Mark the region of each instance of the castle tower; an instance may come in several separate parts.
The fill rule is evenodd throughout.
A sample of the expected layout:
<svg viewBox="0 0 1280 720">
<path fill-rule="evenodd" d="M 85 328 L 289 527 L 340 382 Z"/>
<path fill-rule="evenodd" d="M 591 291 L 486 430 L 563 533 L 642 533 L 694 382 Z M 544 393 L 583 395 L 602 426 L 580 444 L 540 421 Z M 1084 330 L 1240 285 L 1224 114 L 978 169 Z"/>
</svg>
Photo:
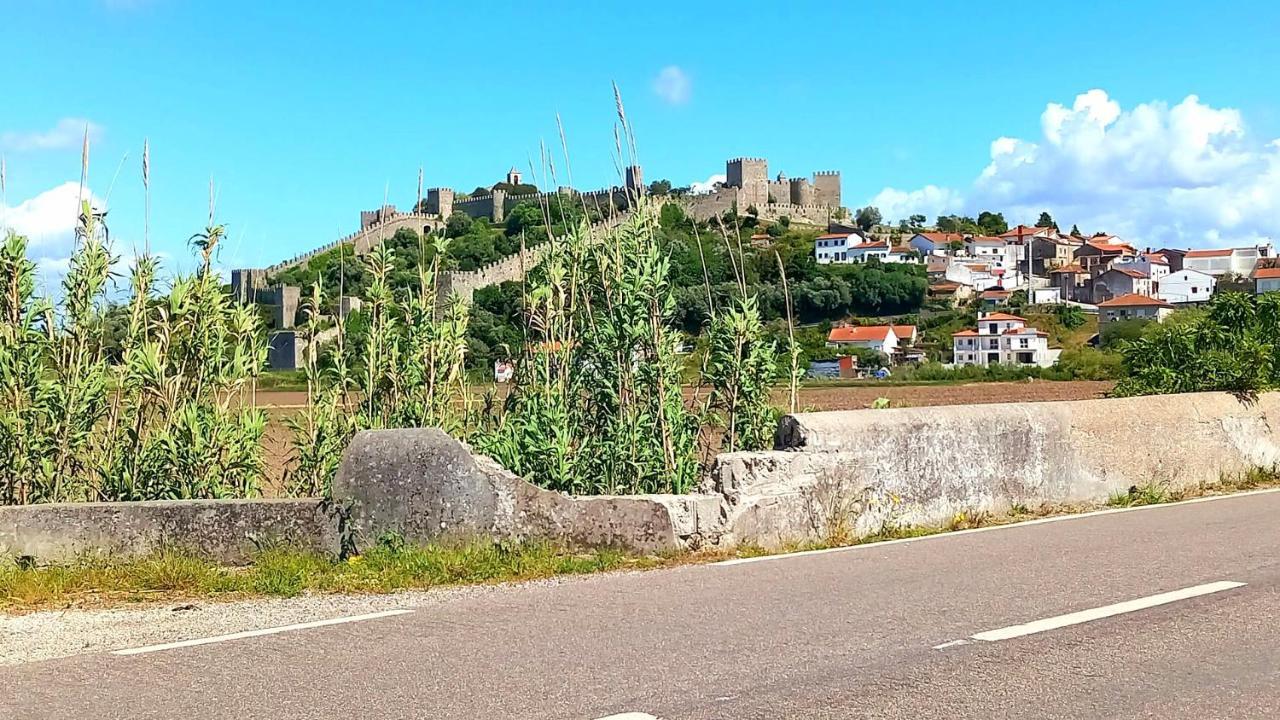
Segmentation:
<svg viewBox="0 0 1280 720">
<path fill-rule="evenodd" d="M 637 165 L 627 166 L 625 173 L 625 185 L 627 190 L 634 196 L 644 195 L 645 189 L 642 168 Z"/>
<path fill-rule="evenodd" d="M 433 188 L 428 190 L 426 205 L 426 212 L 430 214 L 435 214 L 446 219 L 452 215 L 455 194 L 453 190 L 449 188 Z"/>
<path fill-rule="evenodd" d="M 507 174 L 506 179 L 507 184 L 514 186 L 522 185 L 522 175 L 513 165 Z"/>
<path fill-rule="evenodd" d="M 740 189 L 738 195 L 740 206 L 739 211 L 744 213 L 748 206 L 762 207 L 768 203 L 769 185 L 766 159 L 759 158 L 735 158 L 726 162 L 726 185 Z"/>
<path fill-rule="evenodd" d="M 830 207 L 837 208 L 842 206 L 840 171 L 825 171 L 814 173 L 814 199 L 816 203 Z"/>
<path fill-rule="evenodd" d="M 807 178 L 797 178 L 789 180 L 789 202 L 798 205 L 810 205 L 814 204 L 815 198 L 814 188 Z"/>
</svg>

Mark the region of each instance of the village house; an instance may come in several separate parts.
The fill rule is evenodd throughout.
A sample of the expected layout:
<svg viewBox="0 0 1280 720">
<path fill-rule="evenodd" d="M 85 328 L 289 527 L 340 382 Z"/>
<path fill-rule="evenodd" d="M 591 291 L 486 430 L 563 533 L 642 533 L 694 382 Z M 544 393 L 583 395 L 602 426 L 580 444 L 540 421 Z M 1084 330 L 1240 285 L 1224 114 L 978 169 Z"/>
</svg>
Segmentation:
<svg viewBox="0 0 1280 720">
<path fill-rule="evenodd" d="M 1162 279 L 1154 296 L 1166 302 L 1182 304 L 1189 303 L 1202 303 L 1210 300 L 1215 291 L 1217 281 L 1214 277 L 1196 270 L 1184 269 L 1171 273 Z"/>
<path fill-rule="evenodd" d="M 1164 257 L 1168 264 L 1171 272 L 1177 272 L 1184 269 L 1184 259 L 1187 251 L 1182 249 L 1168 248 L 1163 248 L 1150 253 Z"/>
<path fill-rule="evenodd" d="M 948 281 L 941 281 L 929 285 L 927 291 L 927 298 L 938 301 L 949 301 L 954 307 L 974 297 L 974 289 L 970 286 Z"/>
<path fill-rule="evenodd" d="M 832 327 L 828 337 L 827 346 L 839 349 L 846 348 L 860 348 L 874 351 L 882 354 L 892 362 L 902 356 L 918 340 L 918 332 L 915 325 L 849 326 Z"/>
<path fill-rule="evenodd" d="M 887 261 L 890 250 L 890 246 L 888 242 L 884 241 L 875 241 L 873 240 L 850 246 L 848 250 L 847 262 L 854 263 L 865 262 L 871 258 L 875 258 L 883 261 Z"/>
<path fill-rule="evenodd" d="M 977 260 L 989 262 L 997 267 L 1011 272 L 1016 270 L 1020 273 L 1026 271 L 1027 245 L 1001 237 L 972 236 L 966 242 L 966 250 L 969 255 Z M 1014 281 L 1011 277 L 1009 286 L 1017 285 L 1019 281 Z"/>
<path fill-rule="evenodd" d="M 1050 271 L 1050 277 L 1051 285 L 1059 289 L 1062 299 L 1077 302 L 1083 302 L 1086 298 L 1089 275 L 1079 264 L 1073 263 Z"/>
<path fill-rule="evenodd" d="M 912 247 L 908 245 L 891 247 L 885 259 L 886 262 L 918 264 L 923 262 L 923 255 Z"/>
<path fill-rule="evenodd" d="M 1113 262 L 1112 269 L 1126 269 L 1135 270 L 1144 274 L 1151 280 L 1153 292 L 1158 291 L 1160 283 L 1171 272 L 1167 260 L 1163 255 L 1154 253 L 1144 253 L 1139 255 L 1122 257 Z"/>
<path fill-rule="evenodd" d="M 1087 241 L 1075 250 L 1074 255 L 1075 263 L 1081 266 L 1084 270 L 1092 275 L 1103 272 L 1110 267 L 1111 263 L 1119 258 L 1136 255 L 1136 250 L 1128 244 L 1103 242 L 1095 238 Z"/>
<path fill-rule="evenodd" d="M 819 235 L 815 240 L 815 259 L 818 264 L 840 263 L 847 262 L 848 252 L 850 245 L 855 245 L 862 242 L 862 238 L 854 233 L 835 232 Z"/>
<path fill-rule="evenodd" d="M 1032 261 L 1033 272 L 1043 275 L 1055 269 L 1069 265 L 1073 262 L 1075 251 L 1082 245 L 1082 241 L 1059 236 L 1049 237 L 1036 236 L 1031 239 Z"/>
<path fill-rule="evenodd" d="M 958 365 L 971 365 L 986 366 L 1002 364 L 1049 367 L 1056 363 L 1060 350 L 1049 349 L 1047 333 L 1026 325 L 1024 318 L 1004 313 L 979 313 L 977 328 L 964 330 L 953 334 L 953 364 Z"/>
<path fill-rule="evenodd" d="M 1113 266 L 1112 268 L 1095 276 L 1090 282 L 1092 301 L 1096 304 L 1120 296 L 1133 294 L 1147 296 L 1151 296 L 1153 292 L 1152 281 L 1146 274 L 1137 270 Z"/>
<path fill-rule="evenodd" d="M 1043 238 L 1056 237 L 1059 233 L 1055 228 L 1049 227 L 1035 227 L 1019 225 L 998 236 L 1007 241 L 1017 243 L 1023 243 L 1033 238 L 1039 237 Z"/>
<path fill-rule="evenodd" d="M 976 289 L 983 289 L 996 284 L 991 265 L 986 263 L 966 262 L 954 258 L 952 263 L 947 265 L 944 277 L 946 281 L 954 282 L 970 286 Z"/>
<path fill-rule="evenodd" d="M 1127 294 L 1099 303 L 1100 323 L 1106 323 L 1127 320 L 1150 320 L 1161 321 L 1175 309 L 1172 305 L 1164 301 L 1152 297 L 1135 294 Z"/>
<path fill-rule="evenodd" d="M 909 239 L 907 244 L 924 256 L 949 254 L 953 243 L 963 243 L 965 238 L 960 233 L 928 232 L 918 232 Z"/>
<path fill-rule="evenodd" d="M 1255 282 L 1255 292 L 1259 295 L 1270 292 L 1280 292 L 1280 264 L 1260 260 L 1253 271 L 1252 276 Z"/>
<path fill-rule="evenodd" d="M 906 246 L 891 247 L 887 241 L 879 240 L 866 240 L 856 232 L 828 232 L 815 238 L 815 260 L 820 264 L 837 264 L 860 263 L 875 258 L 883 262 L 919 263 L 921 255 L 914 248 Z"/>
<path fill-rule="evenodd" d="M 1241 276 L 1249 276 L 1261 259 L 1276 257 L 1271 243 L 1259 243 L 1257 246 L 1219 249 L 1203 249 L 1187 250 L 1183 263 L 1184 268 L 1197 270 L 1218 278 L 1228 273 Z"/>
<path fill-rule="evenodd" d="M 1007 305 L 1010 299 L 1012 293 L 1007 290 L 985 290 L 980 295 L 983 305 L 987 307 L 994 306 Z"/>
</svg>

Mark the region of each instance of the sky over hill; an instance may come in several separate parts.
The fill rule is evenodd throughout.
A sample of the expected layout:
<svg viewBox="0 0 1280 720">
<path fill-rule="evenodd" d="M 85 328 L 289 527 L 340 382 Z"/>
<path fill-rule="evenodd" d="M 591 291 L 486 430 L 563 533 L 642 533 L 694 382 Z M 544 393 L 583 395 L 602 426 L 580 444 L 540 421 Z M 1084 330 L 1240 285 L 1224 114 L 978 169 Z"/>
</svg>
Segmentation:
<svg viewBox="0 0 1280 720">
<path fill-rule="evenodd" d="M 225 267 L 264 265 L 355 230 L 359 210 L 389 200 L 405 208 L 414 202 L 419 165 L 428 184 L 465 190 L 499 180 L 511 164 L 526 170 L 542 142 L 558 148 L 555 114 L 564 118 L 575 187 L 614 185 L 612 81 L 621 87 L 649 179 L 665 177 L 680 185 L 712 181 L 730 156 L 766 156 L 772 172 L 842 171 L 847 205 L 876 204 L 890 220 L 915 213 L 1002 211 L 1011 222 L 1033 221 L 1042 209 L 1084 231 L 1107 230 L 1140 244 L 1202 246 L 1274 237 L 1280 209 L 1280 49 L 1271 35 L 1280 24 L 1280 6 L 1267 2 L 1063 4 L 917 2 L 908 4 L 805 2 L 696 3 L 677 7 L 608 3 L 585 13 L 577 2 L 503 3 L 315 2 L 302 11 L 291 3 L 167 0 L 2 1 L 8 61 L 0 66 L 0 151 L 5 157 L 5 197 L 0 222 L 28 233 L 45 269 L 56 272 L 69 253 L 85 129 L 92 146 L 88 193 L 105 206 L 122 254 L 142 243 L 140 159 L 144 137 L 151 145 L 153 244 L 177 270 L 192 266 L 185 240 L 206 223 L 209 179 L 215 180 L 218 216 L 231 233 L 219 263 Z"/>
</svg>

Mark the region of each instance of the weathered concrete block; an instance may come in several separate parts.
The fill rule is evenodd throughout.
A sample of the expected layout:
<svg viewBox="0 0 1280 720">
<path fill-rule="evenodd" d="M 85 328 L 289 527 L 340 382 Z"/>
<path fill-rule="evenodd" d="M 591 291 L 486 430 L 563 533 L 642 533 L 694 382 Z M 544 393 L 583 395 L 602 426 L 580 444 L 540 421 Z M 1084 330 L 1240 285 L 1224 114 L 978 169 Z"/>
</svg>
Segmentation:
<svg viewBox="0 0 1280 720">
<path fill-rule="evenodd" d="M 90 552 L 118 558 L 139 558 L 164 549 L 181 549 L 199 553 L 219 562 L 234 564 L 247 563 L 258 549 L 277 544 L 298 550 L 335 553 L 339 550 L 337 523 L 318 499 L 289 500 L 215 500 L 94 503 L 67 503 L 0 507 L 0 555 L 31 556 L 42 562 L 67 562 Z"/>
<path fill-rule="evenodd" d="M 483 537 L 506 539 L 549 539 L 576 546 L 619 547 L 643 553 L 684 547 L 688 537 L 696 533 L 697 501 L 691 498 L 674 500 L 669 496 L 614 496 L 572 497 L 533 486 L 436 428 L 359 432 L 347 450 L 333 486 L 334 501 L 349 514 L 349 525 L 357 547 L 364 547 L 390 532 L 416 543 Z"/>
</svg>

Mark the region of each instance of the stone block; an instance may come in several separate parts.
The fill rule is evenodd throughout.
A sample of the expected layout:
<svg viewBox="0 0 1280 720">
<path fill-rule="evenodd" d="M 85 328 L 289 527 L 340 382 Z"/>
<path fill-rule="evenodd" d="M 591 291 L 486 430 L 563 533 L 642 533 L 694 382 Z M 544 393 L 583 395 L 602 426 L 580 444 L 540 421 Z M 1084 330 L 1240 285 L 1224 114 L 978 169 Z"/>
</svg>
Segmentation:
<svg viewBox="0 0 1280 720">
<path fill-rule="evenodd" d="M 278 544 L 296 550 L 336 554 L 339 550 L 337 523 L 320 499 L 257 500 L 210 500 L 48 504 L 0 507 L 0 555 L 32 557 L 42 562 L 68 562 L 88 553 L 124 559 L 141 557 L 166 549 L 183 549 L 226 564 L 246 564 L 259 549 Z"/>
</svg>

